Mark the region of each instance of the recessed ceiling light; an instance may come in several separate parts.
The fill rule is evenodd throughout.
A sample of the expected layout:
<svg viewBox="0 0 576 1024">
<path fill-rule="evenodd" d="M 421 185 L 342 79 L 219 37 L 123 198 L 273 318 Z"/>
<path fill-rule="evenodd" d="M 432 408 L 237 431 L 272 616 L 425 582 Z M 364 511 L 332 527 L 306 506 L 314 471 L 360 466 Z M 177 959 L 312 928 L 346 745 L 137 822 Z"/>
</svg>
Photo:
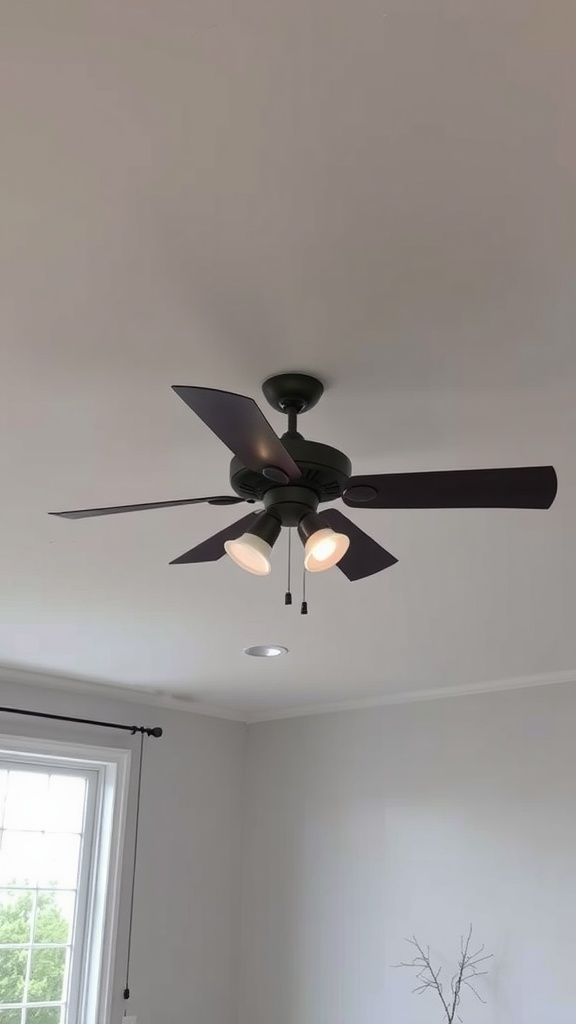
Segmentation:
<svg viewBox="0 0 576 1024">
<path fill-rule="evenodd" d="M 247 655 L 257 657 L 276 657 L 288 653 L 288 649 L 286 647 L 277 645 L 256 645 L 244 648 L 244 653 Z"/>
</svg>

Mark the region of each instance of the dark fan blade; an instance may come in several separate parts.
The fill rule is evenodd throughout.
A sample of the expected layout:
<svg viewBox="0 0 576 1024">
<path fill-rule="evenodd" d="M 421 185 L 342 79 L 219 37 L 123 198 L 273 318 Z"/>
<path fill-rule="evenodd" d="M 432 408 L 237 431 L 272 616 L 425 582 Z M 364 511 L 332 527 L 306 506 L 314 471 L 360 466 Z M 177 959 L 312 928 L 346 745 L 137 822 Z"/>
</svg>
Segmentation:
<svg viewBox="0 0 576 1024">
<path fill-rule="evenodd" d="M 208 497 L 151 503 L 78 510 L 48 513 L 51 515 L 69 519 L 78 519 L 144 510 L 182 506 L 203 503 L 214 505 L 229 505 L 240 503 L 244 500 L 234 496 L 224 496 L 220 497 Z"/>
<path fill-rule="evenodd" d="M 557 491 L 557 477 L 553 467 L 535 467 L 372 475 L 351 477 L 343 500 L 348 506 L 370 508 L 523 508 L 546 509 L 551 506 Z"/>
<path fill-rule="evenodd" d="M 198 545 L 172 561 L 170 564 L 185 564 L 215 561 L 221 558 L 225 553 L 224 545 L 225 541 L 235 539 L 240 536 L 250 528 L 258 517 L 259 513 L 251 513 Z"/>
<path fill-rule="evenodd" d="M 302 475 L 296 464 L 270 425 L 254 400 L 248 397 L 220 390 L 196 387 L 174 386 L 173 389 L 200 418 L 248 468 L 258 472 L 270 470 L 269 477 L 282 483 L 298 479 Z"/>
<path fill-rule="evenodd" d="M 350 547 L 338 564 L 338 568 L 352 581 L 367 577 L 383 570 L 395 564 L 398 560 L 358 527 L 350 520 L 336 509 L 322 510 L 322 518 L 328 521 L 333 530 L 347 535 L 350 540 Z"/>
</svg>

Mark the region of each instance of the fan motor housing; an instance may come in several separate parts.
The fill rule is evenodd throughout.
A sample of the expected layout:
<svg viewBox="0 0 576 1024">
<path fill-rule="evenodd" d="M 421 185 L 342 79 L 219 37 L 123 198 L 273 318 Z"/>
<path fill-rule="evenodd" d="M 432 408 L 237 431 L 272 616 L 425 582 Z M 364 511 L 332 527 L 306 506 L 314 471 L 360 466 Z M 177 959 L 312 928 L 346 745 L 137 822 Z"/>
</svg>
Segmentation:
<svg viewBox="0 0 576 1024">
<path fill-rule="evenodd" d="M 283 435 L 282 440 L 283 444 L 298 466 L 302 474 L 301 478 L 293 482 L 295 486 L 311 491 L 317 503 L 334 501 L 341 496 L 345 489 L 352 472 L 352 466 L 347 456 L 338 450 L 322 443 L 307 440 L 298 435 Z M 264 495 L 273 488 L 278 488 L 278 483 L 257 472 L 246 468 L 238 457 L 233 457 L 230 467 L 230 483 L 237 496 L 249 501 L 264 500 Z"/>
</svg>

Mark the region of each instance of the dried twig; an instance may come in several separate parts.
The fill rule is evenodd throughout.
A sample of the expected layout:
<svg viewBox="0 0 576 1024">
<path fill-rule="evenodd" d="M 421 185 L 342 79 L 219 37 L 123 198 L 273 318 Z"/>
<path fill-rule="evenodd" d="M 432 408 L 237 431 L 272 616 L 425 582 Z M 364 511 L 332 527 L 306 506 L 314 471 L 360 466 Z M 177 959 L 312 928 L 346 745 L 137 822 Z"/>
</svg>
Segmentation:
<svg viewBox="0 0 576 1024">
<path fill-rule="evenodd" d="M 463 987 L 469 988 L 480 1001 L 484 1002 L 475 986 L 475 980 L 487 974 L 487 971 L 479 968 L 493 955 L 484 953 L 484 945 L 475 951 L 471 952 L 472 926 L 470 926 L 467 936 L 461 938 L 461 949 L 456 971 L 450 980 L 449 993 L 444 987 L 441 977 L 441 967 L 434 968 L 431 960 L 429 946 L 425 951 L 415 936 L 407 940 L 416 951 L 416 955 L 411 962 L 402 962 L 396 966 L 415 970 L 418 983 L 412 992 L 420 995 L 429 990 L 436 992 L 442 1004 L 446 1024 L 453 1024 L 457 1020 L 461 1020 L 458 1011 L 461 1001 Z"/>
</svg>

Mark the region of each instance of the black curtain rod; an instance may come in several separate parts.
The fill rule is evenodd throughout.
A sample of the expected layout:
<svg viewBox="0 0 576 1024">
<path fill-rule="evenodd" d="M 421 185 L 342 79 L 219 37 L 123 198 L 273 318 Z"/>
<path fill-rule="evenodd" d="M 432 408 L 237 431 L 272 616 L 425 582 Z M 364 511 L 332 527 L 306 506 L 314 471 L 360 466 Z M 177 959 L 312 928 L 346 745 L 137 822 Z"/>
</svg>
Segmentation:
<svg viewBox="0 0 576 1024">
<path fill-rule="evenodd" d="M 163 735 L 163 731 L 161 727 L 156 727 L 150 728 L 139 726 L 131 726 L 123 724 L 93 720 L 83 718 L 46 713 L 14 708 L 0 707 L 0 713 L 47 719 L 119 730 L 130 732 L 133 735 L 140 733 L 140 734 L 158 738 Z"/>
</svg>

